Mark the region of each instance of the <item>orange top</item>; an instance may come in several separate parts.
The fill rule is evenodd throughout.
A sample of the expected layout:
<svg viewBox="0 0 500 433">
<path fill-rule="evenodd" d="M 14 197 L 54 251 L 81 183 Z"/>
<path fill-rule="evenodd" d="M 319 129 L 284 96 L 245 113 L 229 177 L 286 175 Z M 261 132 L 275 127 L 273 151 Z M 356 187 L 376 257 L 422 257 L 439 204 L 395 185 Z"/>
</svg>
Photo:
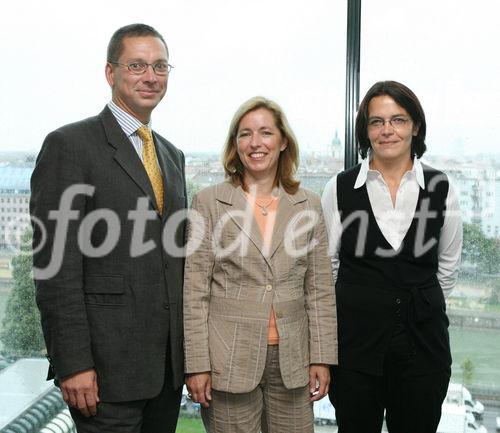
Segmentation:
<svg viewBox="0 0 500 433">
<path fill-rule="evenodd" d="M 276 216 L 279 198 L 277 197 L 270 196 L 265 198 L 260 197 L 256 199 L 253 208 L 253 213 L 259 227 L 263 242 L 263 246 L 265 250 L 270 249 Z M 274 309 L 271 307 L 269 322 L 268 341 L 268 345 L 275 345 L 279 344 L 279 336 L 276 324 Z M 254 202 L 254 199 L 249 198 L 250 203 Z"/>
</svg>

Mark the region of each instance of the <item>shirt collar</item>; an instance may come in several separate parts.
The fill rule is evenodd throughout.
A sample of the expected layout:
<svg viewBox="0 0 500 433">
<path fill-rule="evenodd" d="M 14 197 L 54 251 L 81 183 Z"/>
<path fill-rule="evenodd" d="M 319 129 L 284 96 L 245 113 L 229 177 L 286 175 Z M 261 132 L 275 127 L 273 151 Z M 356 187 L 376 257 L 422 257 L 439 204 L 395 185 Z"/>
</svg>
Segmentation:
<svg viewBox="0 0 500 433">
<path fill-rule="evenodd" d="M 128 137 L 136 133 L 137 129 L 145 125 L 136 118 L 122 109 L 111 100 L 108 104 L 109 108 L 115 117 L 120 126 L 127 136 Z M 145 126 L 149 127 L 151 130 L 151 119 Z"/>
<path fill-rule="evenodd" d="M 361 165 L 354 187 L 354 189 L 358 189 L 366 183 L 369 170 L 370 172 L 369 164 L 371 157 L 371 151 L 367 158 L 363 159 Z M 415 174 L 415 178 L 420 188 L 425 189 L 425 182 L 422 165 L 419 158 L 414 157 L 413 162 L 413 167 L 411 171 Z"/>
<path fill-rule="evenodd" d="M 416 180 L 421 189 L 425 189 L 425 182 L 422 164 L 421 163 L 419 158 L 414 157 L 413 172 L 414 170 L 415 174 Z"/>
<path fill-rule="evenodd" d="M 369 154 L 365 159 L 362 160 L 361 167 L 355 182 L 354 189 L 358 189 L 359 188 L 365 184 L 367 179 L 369 167 L 369 163 L 371 158 Z"/>
</svg>

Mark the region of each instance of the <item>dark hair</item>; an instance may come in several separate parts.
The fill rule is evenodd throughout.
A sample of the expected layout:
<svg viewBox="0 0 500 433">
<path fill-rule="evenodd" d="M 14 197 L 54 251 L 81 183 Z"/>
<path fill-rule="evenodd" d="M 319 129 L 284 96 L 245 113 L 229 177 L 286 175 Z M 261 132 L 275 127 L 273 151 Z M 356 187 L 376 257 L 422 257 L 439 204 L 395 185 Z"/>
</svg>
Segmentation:
<svg viewBox="0 0 500 433">
<path fill-rule="evenodd" d="M 381 81 L 376 83 L 368 90 L 359 107 L 356 119 L 355 132 L 356 143 L 358 147 L 358 151 L 362 158 L 366 158 L 371 145 L 367 132 L 368 116 L 368 107 L 370 102 L 374 97 L 387 95 L 391 97 L 395 102 L 407 111 L 411 118 L 414 125 L 418 130 L 417 134 L 412 138 L 411 147 L 411 151 L 412 157 L 416 155 L 419 159 L 425 153 L 426 149 L 425 139 L 426 133 L 426 124 L 424 111 L 416 95 L 407 86 L 395 81 Z"/>
<path fill-rule="evenodd" d="M 109 42 L 107 50 L 107 61 L 117 61 L 123 52 L 123 40 L 128 37 L 143 37 L 150 36 L 158 38 L 162 41 L 165 46 L 167 53 L 167 60 L 169 55 L 168 47 L 162 35 L 154 28 L 148 25 L 140 23 L 135 23 L 120 28 L 114 32 Z"/>
<path fill-rule="evenodd" d="M 226 177 L 234 185 L 241 185 L 243 189 L 247 189 L 244 183 L 244 167 L 237 152 L 237 135 L 241 119 L 248 113 L 262 108 L 267 110 L 272 113 L 277 128 L 279 129 L 282 136 L 287 142 L 286 148 L 279 153 L 278 166 L 275 182 L 280 184 L 287 193 L 293 194 L 298 190 L 300 183 L 294 177 L 298 168 L 299 160 L 299 152 L 297 140 L 289 124 L 282 108 L 275 102 L 261 96 L 256 96 L 243 103 L 237 110 L 232 119 L 224 147 L 222 161 Z"/>
</svg>

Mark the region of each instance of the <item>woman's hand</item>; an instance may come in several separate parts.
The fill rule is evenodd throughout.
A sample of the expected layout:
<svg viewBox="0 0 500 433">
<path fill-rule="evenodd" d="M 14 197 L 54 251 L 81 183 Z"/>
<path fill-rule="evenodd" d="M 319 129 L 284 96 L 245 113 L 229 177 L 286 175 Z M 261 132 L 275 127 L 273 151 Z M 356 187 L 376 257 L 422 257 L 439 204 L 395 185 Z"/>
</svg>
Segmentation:
<svg viewBox="0 0 500 433">
<path fill-rule="evenodd" d="M 186 384 L 189 394 L 189 396 L 193 402 L 199 402 L 203 407 L 208 408 L 211 400 L 211 372 L 202 372 L 200 373 L 187 374 L 186 379 Z"/>
<path fill-rule="evenodd" d="M 309 368 L 309 387 L 311 396 L 310 401 L 316 401 L 321 399 L 328 393 L 330 381 L 330 373 L 329 366 L 325 364 L 311 364 Z"/>
</svg>

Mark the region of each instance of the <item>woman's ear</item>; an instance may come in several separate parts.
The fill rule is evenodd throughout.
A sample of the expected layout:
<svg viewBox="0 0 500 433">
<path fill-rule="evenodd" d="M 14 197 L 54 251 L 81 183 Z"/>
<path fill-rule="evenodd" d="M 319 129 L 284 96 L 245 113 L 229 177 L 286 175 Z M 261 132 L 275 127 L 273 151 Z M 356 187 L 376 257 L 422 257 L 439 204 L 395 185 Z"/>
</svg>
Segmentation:
<svg viewBox="0 0 500 433">
<path fill-rule="evenodd" d="M 288 142 L 286 138 L 284 138 L 280 147 L 280 151 L 284 151 L 286 148 L 288 144 Z"/>
</svg>

